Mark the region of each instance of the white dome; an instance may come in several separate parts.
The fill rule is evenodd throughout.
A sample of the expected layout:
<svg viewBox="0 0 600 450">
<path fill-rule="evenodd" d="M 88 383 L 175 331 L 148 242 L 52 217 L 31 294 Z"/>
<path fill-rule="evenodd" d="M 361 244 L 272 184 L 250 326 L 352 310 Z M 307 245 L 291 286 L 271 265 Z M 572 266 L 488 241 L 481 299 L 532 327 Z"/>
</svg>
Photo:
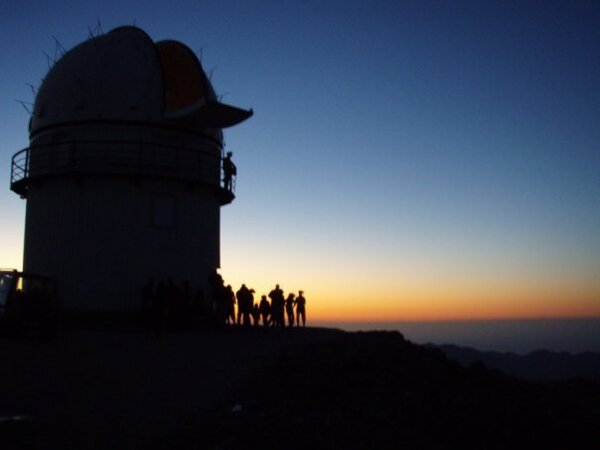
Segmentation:
<svg viewBox="0 0 600 450">
<path fill-rule="evenodd" d="M 163 41 L 155 44 L 147 34 L 138 28 L 129 26 L 118 28 L 104 35 L 87 40 L 67 52 L 50 70 L 39 89 L 30 125 L 31 135 L 42 129 L 62 124 L 86 123 L 101 121 L 136 122 L 171 124 L 199 130 L 221 128 L 237 124 L 252 115 L 252 111 L 246 111 L 217 102 L 214 91 L 194 53 L 186 46 L 176 41 Z"/>
</svg>

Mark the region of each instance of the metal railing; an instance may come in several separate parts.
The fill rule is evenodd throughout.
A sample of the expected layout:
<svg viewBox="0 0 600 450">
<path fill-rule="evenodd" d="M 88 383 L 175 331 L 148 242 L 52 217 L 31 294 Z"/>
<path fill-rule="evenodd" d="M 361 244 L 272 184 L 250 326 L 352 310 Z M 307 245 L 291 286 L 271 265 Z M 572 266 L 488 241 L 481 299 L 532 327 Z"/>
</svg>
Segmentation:
<svg viewBox="0 0 600 450">
<path fill-rule="evenodd" d="M 25 198 L 31 182 L 47 177 L 66 175 L 118 175 L 142 178 L 176 179 L 187 183 L 211 185 L 220 189 L 233 198 L 235 191 L 235 175 L 229 189 L 225 189 L 221 154 L 201 149 L 195 149 L 151 143 L 108 141 L 78 141 L 36 145 L 22 150 L 13 155 L 11 169 L 11 189 Z"/>
<path fill-rule="evenodd" d="M 12 159 L 11 176 L 11 185 L 20 180 L 28 176 L 29 162 L 29 153 L 28 149 L 23 149 L 15 154 Z"/>
</svg>

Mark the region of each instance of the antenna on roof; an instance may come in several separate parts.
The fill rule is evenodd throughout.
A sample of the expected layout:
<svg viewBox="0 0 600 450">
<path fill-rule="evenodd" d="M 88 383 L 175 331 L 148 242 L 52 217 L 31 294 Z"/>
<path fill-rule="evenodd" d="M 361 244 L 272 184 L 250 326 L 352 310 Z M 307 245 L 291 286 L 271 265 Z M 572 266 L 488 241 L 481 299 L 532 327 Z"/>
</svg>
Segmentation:
<svg viewBox="0 0 600 450">
<path fill-rule="evenodd" d="M 208 79 L 211 81 L 212 81 L 212 77 L 215 70 L 216 70 L 216 66 L 215 68 L 211 68 L 208 75 Z"/>
<path fill-rule="evenodd" d="M 60 42 L 55 36 L 53 36 L 54 42 L 55 40 L 54 60 L 55 61 L 59 59 L 61 57 L 66 53 L 66 49 L 64 47 Z"/>
<path fill-rule="evenodd" d="M 48 53 L 44 52 L 42 52 L 46 57 L 47 60 L 48 70 L 50 70 L 52 66 L 56 63 L 56 60 L 51 57 L 50 56 Z"/>
<path fill-rule="evenodd" d="M 37 94 L 37 89 L 33 84 L 29 83 L 24 83 L 31 89 L 33 97 L 35 98 Z"/>
<path fill-rule="evenodd" d="M 96 29 L 97 35 L 103 35 L 104 33 L 102 25 L 100 20 L 98 16 L 97 18 L 97 22 Z"/>
<path fill-rule="evenodd" d="M 221 95 L 219 95 L 218 99 L 219 97 L 219 102 L 223 102 L 222 101 L 225 95 L 226 95 L 230 92 L 226 92 L 222 93 Z"/>
<path fill-rule="evenodd" d="M 88 27 L 88 38 L 91 39 L 104 34 L 104 33 L 100 19 L 97 16 L 97 22 L 95 28 L 92 28 L 89 24 Z"/>
<path fill-rule="evenodd" d="M 203 56 L 203 51 L 204 47 L 200 47 L 200 50 L 195 52 L 198 54 L 199 54 L 199 59 L 202 64 L 203 60 L 202 62 Z"/>
<path fill-rule="evenodd" d="M 13 99 L 22 106 L 28 114 L 30 116 L 32 115 L 33 103 L 16 99 Z"/>
</svg>

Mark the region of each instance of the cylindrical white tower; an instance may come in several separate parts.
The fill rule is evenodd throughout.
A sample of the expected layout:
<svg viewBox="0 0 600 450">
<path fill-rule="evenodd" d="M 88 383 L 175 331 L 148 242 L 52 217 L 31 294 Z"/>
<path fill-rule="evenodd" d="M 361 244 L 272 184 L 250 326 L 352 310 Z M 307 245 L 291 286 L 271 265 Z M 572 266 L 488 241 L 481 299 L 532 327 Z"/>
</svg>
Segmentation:
<svg viewBox="0 0 600 450">
<path fill-rule="evenodd" d="M 141 287 L 151 279 L 189 280 L 194 288 L 208 290 L 209 277 L 219 266 L 220 207 L 234 200 L 233 191 L 221 184 L 222 128 L 238 124 L 253 113 L 220 103 L 196 56 L 187 46 L 175 41 L 153 42 L 146 33 L 136 27 L 122 27 L 82 43 L 66 53 L 50 70 L 39 89 L 30 123 L 30 147 L 14 155 L 11 188 L 27 200 L 24 259 L 24 271 L 52 274 L 58 279 L 62 310 L 89 312 L 133 312 L 139 310 Z"/>
</svg>

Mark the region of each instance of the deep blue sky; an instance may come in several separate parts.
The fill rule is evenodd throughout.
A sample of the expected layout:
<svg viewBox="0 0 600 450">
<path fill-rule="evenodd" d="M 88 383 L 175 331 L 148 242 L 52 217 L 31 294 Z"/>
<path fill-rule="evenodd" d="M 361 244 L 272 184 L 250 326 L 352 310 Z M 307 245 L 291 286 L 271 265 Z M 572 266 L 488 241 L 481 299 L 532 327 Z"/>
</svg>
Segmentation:
<svg viewBox="0 0 600 450">
<path fill-rule="evenodd" d="M 138 1 L 1 2 L 0 7 L 0 137 L 0 177 L 6 188 L 0 191 L 0 265 L 18 265 L 21 257 L 24 202 L 8 190 L 10 155 L 27 145 L 27 114 L 14 99 L 33 100 L 27 82 L 38 86 L 48 67 L 44 53 L 55 55 L 54 36 L 68 49 L 86 38 L 99 20 L 105 32 L 122 24 L 137 24 L 155 40 L 174 38 L 195 49 L 225 102 L 256 110 L 252 120 L 226 131 L 227 149 L 233 151 L 239 170 L 238 199 L 223 211 L 223 274 L 234 283 L 245 281 L 261 290 L 278 281 L 290 289 L 305 288 L 324 313 L 346 301 L 348 309 L 358 311 L 365 292 L 382 293 L 382 309 L 398 318 L 412 316 L 406 303 L 413 294 L 448 313 L 454 306 L 437 299 L 444 289 L 455 299 L 463 289 L 470 296 L 496 293 L 505 289 L 538 296 L 565 291 L 583 296 L 573 314 L 600 310 L 600 272 L 600 2 L 401 2 L 218 2 Z M 505 306 L 482 308 L 479 315 L 503 315 L 513 306 L 507 299 Z M 545 315 L 540 299 L 522 314 Z M 552 312 L 568 315 L 567 306 L 554 298 Z"/>
</svg>

